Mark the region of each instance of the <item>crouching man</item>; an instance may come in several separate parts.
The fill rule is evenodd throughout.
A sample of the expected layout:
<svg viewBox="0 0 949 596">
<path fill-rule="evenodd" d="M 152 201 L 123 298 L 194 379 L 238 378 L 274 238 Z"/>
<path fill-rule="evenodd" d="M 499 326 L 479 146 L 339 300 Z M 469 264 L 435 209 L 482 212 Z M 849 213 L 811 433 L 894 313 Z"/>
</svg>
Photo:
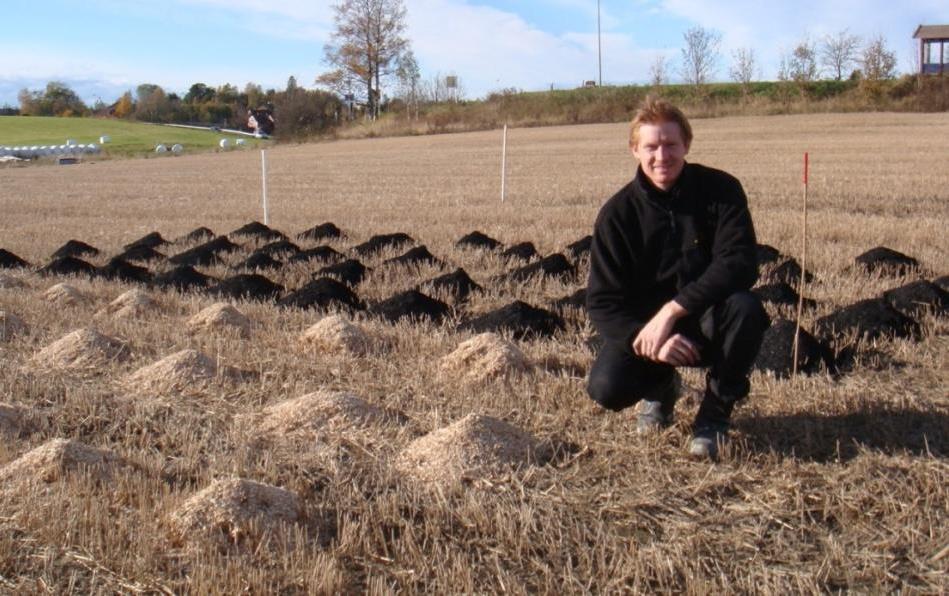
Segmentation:
<svg viewBox="0 0 949 596">
<path fill-rule="evenodd" d="M 708 367 L 704 397 L 694 422 L 690 453 L 698 457 L 715 458 L 726 439 L 732 410 L 749 392 L 748 376 L 770 320 L 757 297 L 749 291 L 757 277 L 756 238 L 744 191 L 738 180 L 725 172 L 685 161 L 692 139 L 691 125 L 679 109 L 664 100 L 648 97 L 631 122 L 629 146 L 639 165 L 634 179 L 603 205 L 595 223 L 587 297 L 588 312 L 604 343 L 591 370 L 588 382 L 588 394 L 602 406 L 616 412 L 642 401 L 636 430 L 643 434 L 670 426 L 681 386 L 676 367 L 691 366 Z"/>
</svg>

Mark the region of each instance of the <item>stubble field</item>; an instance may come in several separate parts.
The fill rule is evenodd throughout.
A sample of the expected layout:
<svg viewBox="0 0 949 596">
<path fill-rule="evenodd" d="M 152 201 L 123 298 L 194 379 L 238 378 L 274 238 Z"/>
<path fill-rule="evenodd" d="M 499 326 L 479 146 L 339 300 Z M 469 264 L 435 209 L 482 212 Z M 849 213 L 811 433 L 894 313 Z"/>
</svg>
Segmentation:
<svg viewBox="0 0 949 596">
<path fill-rule="evenodd" d="M 454 307 L 443 322 L 388 322 L 362 311 L 342 315 L 358 329 L 303 339 L 328 312 L 226 299 L 250 320 L 246 327 L 194 328 L 187 321 L 223 298 L 88 277 L 44 277 L 29 269 L 0 270 L 0 324 L 0 587 L 12 592 L 336 593 L 340 592 L 771 593 L 837 591 L 942 593 L 949 587 L 949 466 L 949 328 L 945 314 L 921 310 L 919 337 L 865 341 L 844 371 L 783 380 L 755 371 L 750 398 L 735 412 L 735 440 L 719 463 L 690 460 L 685 452 L 703 381 L 701 371 L 689 370 L 675 426 L 657 437 L 637 438 L 634 412 L 608 413 L 589 403 L 582 380 L 593 358 L 590 326 L 580 308 L 564 308 L 565 328 L 549 337 L 520 339 L 506 332 L 482 354 L 444 359 L 477 334 L 458 325 L 516 300 L 547 309 L 586 284 L 586 260 L 570 258 L 576 273 L 552 278 L 497 279 L 527 262 L 454 245 L 475 229 L 508 245 L 530 240 L 541 256 L 556 253 L 589 233 L 600 205 L 633 175 L 624 124 L 510 130 L 507 200 L 500 203 L 500 132 L 275 147 L 267 152 L 270 224 L 303 249 L 327 244 L 344 255 L 374 234 L 405 232 L 442 264 L 384 265 L 410 246 L 357 256 L 372 271 L 351 289 L 369 306 L 461 266 L 484 290 L 463 301 L 442 292 L 427 292 Z M 802 152 L 811 157 L 808 268 L 815 276 L 802 326 L 813 333 L 818 318 L 906 283 L 949 274 L 949 114 L 852 114 L 698 120 L 690 160 L 727 170 L 743 181 L 760 241 L 799 259 Z M 125 245 L 154 230 L 171 241 L 202 225 L 222 235 L 261 217 L 259 152 L 0 169 L 0 246 L 40 268 L 66 240 L 79 239 L 102 251 L 87 261 L 101 267 Z M 895 276 L 854 267 L 854 257 L 880 244 L 918 259 L 921 270 Z M 81 327 L 121 342 L 114 353 L 93 341 L 78 350 L 88 359 L 70 367 L 45 348 Z M 291 290 L 304 286 L 324 264 L 313 259 L 257 272 Z M 237 265 L 265 241 L 231 235 L 242 248 L 198 270 L 219 279 L 249 271 Z M 187 348 L 208 356 L 202 365 L 140 370 Z M 345 238 L 301 241 L 296 234 L 328 220 L 343 229 Z M 141 289 L 152 301 L 119 313 L 109 303 L 130 289 Z M 79 291 L 79 298 L 45 293 L 62 281 Z M 772 319 L 792 316 L 791 307 L 771 305 Z M 161 259 L 143 264 L 155 274 L 171 267 Z M 195 244 L 158 246 L 169 257 Z M 26 325 L 14 331 L 10 314 Z"/>
</svg>

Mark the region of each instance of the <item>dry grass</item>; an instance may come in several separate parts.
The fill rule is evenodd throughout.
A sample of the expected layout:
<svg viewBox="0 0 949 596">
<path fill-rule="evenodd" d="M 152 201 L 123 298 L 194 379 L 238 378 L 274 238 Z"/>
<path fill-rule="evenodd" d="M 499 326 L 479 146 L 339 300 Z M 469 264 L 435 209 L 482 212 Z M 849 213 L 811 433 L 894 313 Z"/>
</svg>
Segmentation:
<svg viewBox="0 0 949 596">
<path fill-rule="evenodd" d="M 370 350 L 319 347 L 300 338 L 328 314 L 243 302 L 206 320 L 237 320 L 239 325 L 191 333 L 188 321 L 216 302 L 208 296 L 142 289 L 156 303 L 132 317 L 111 317 L 110 304 L 133 286 L 100 280 L 46 278 L 11 270 L 0 285 L 0 311 L 21 318 L 29 327 L 0 341 L 0 465 L 24 477 L 50 469 L 0 503 L 0 586 L 10 592 L 338 593 L 343 592 L 599 592 L 774 593 L 831 591 L 940 593 L 947 591 L 949 516 L 949 334 L 946 318 L 925 315 L 921 340 L 881 340 L 845 375 L 779 380 L 755 373 L 751 398 L 737 411 L 734 446 L 719 464 L 691 461 L 685 452 L 702 372 L 684 371 L 688 393 L 675 426 L 657 438 L 637 439 L 632 412 L 611 415 L 591 405 L 582 386 L 591 329 L 580 311 L 569 312 L 567 330 L 552 339 L 513 342 L 530 362 L 546 364 L 547 370 L 463 384 L 439 374 L 439 362 L 472 337 L 446 325 L 383 323 L 360 314 L 344 320 L 363 331 Z M 406 231 L 452 268 L 383 266 L 396 250 L 364 259 L 373 270 L 356 291 L 371 303 L 461 266 L 487 290 L 456 306 L 457 317 L 484 313 L 517 298 L 542 307 L 584 285 L 585 265 L 576 280 L 491 283 L 492 278 L 518 265 L 479 251 L 457 250 L 453 241 L 476 228 L 508 244 L 530 239 L 546 255 L 589 233 L 597 209 L 632 173 L 622 124 L 509 131 L 508 201 L 498 203 L 499 132 L 277 147 L 268 156 L 272 226 L 292 235 L 326 220 L 340 225 L 349 237 L 330 243 L 341 252 L 377 233 Z M 851 267 L 855 255 L 880 244 L 914 256 L 935 276 L 949 273 L 947 115 L 852 114 L 698 120 L 691 159 L 734 172 L 745 184 L 761 241 L 798 256 L 801 153 L 811 152 L 809 267 L 819 279 L 809 290 L 819 306 L 805 315 L 805 328 L 835 309 L 913 279 L 863 275 Z M 260 217 L 258 155 L 236 154 L 6 169 L 0 193 L 0 246 L 38 265 L 70 237 L 98 246 L 97 266 L 148 231 L 173 239 L 203 224 L 222 234 Z M 439 492 L 418 484 L 399 462 L 415 441 L 429 440 L 431 457 L 475 453 L 474 442 L 434 443 L 472 413 L 497 419 L 532 445 L 553 446 L 551 462 L 525 460 L 474 474 L 469 489 Z M 126 382 L 136 371 L 186 349 L 202 353 L 211 363 L 254 373 L 237 382 L 172 383 L 157 400 Z M 240 478 L 266 487 L 296 496 L 271 500 L 276 520 L 240 513 L 230 492 L 199 505 L 199 495 L 222 478 Z M 186 504 L 224 517 L 225 525 L 194 541 L 177 525 Z M 68 359 L 33 357 L 74 330 L 94 325 L 100 337 L 84 331 Z M 267 275 L 288 288 L 302 287 L 317 265 L 294 264 Z M 64 280 L 85 299 L 50 303 L 44 292 Z M 111 457 L 136 464 L 111 471 L 104 483 L 95 466 Z M 61 439 L 91 450 L 38 457 Z M 245 549 L 217 548 L 219 536 L 251 537 Z M 219 278 L 234 273 L 226 265 L 201 269 Z M 82 453 L 109 453 L 88 465 Z M 247 257 L 246 252 L 227 256 L 228 265 Z M 47 368 L 67 360 L 80 368 Z"/>
</svg>

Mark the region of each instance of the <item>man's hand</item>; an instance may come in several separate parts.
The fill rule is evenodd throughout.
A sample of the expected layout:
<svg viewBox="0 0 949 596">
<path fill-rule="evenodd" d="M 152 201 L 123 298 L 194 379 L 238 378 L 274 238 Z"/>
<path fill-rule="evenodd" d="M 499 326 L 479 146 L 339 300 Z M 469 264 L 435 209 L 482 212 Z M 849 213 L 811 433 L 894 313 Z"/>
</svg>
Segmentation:
<svg viewBox="0 0 949 596">
<path fill-rule="evenodd" d="M 684 336 L 680 334 L 675 334 L 667 340 L 660 349 L 657 361 L 674 366 L 692 366 L 697 364 L 700 360 L 700 354 L 696 345 Z"/>
<path fill-rule="evenodd" d="M 633 352 L 638 356 L 655 361 L 660 361 L 660 353 L 669 339 L 675 323 L 678 319 L 688 314 L 684 308 L 673 300 L 664 305 L 647 323 L 634 340 L 632 344 Z M 680 350 L 676 349 L 674 353 L 679 354 Z"/>
</svg>

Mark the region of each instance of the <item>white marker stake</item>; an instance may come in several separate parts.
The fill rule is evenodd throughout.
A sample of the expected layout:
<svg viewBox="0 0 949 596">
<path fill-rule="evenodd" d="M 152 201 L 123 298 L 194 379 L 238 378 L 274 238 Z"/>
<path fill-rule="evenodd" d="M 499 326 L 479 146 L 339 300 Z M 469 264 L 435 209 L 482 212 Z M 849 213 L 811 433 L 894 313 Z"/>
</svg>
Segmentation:
<svg viewBox="0 0 949 596">
<path fill-rule="evenodd" d="M 265 150 L 261 149 L 262 180 L 262 201 L 263 207 L 264 225 L 269 225 L 267 191 L 267 182 L 266 161 Z"/>
<path fill-rule="evenodd" d="M 503 129 L 502 146 L 501 191 L 501 201 L 503 204 L 505 197 L 506 168 L 506 154 L 507 132 L 507 124 L 505 124 Z"/>
</svg>

